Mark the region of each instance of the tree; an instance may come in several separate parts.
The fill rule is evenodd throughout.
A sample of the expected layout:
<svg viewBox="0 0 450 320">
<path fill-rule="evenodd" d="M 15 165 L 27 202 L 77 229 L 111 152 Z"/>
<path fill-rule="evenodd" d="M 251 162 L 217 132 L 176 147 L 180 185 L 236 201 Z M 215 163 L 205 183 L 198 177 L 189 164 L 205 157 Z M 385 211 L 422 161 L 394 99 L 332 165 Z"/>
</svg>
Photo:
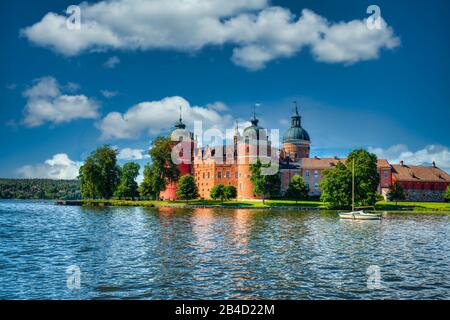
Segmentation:
<svg viewBox="0 0 450 320">
<path fill-rule="evenodd" d="M 406 199 L 406 197 L 403 189 L 401 186 L 398 182 L 396 182 L 390 186 L 387 195 L 388 200 L 391 201 L 395 201 L 396 207 L 398 201 L 402 201 Z"/>
<path fill-rule="evenodd" d="M 362 149 L 358 149 L 351 152 L 348 156 L 346 163 L 338 163 L 334 169 L 329 169 L 324 171 L 324 178 L 320 184 L 322 191 L 321 200 L 327 203 L 330 208 L 350 208 L 352 203 L 352 182 L 353 160 L 355 164 L 355 206 L 367 206 L 374 205 L 378 198 L 377 190 L 379 182 L 379 176 L 377 168 L 377 156 Z"/>
<path fill-rule="evenodd" d="M 261 168 L 266 168 L 270 167 L 270 164 L 262 164 L 259 158 L 258 158 L 256 163 L 250 166 L 251 175 L 250 179 L 252 183 L 253 191 L 254 195 L 261 196 L 263 200 L 263 203 L 265 203 L 265 197 L 271 197 L 279 195 L 280 185 L 280 177 L 279 173 L 272 175 L 263 175 L 261 172 Z"/>
<path fill-rule="evenodd" d="M 321 201 L 325 202 L 329 208 L 333 209 L 340 208 L 347 208 L 351 207 L 352 174 L 344 164 L 339 162 L 334 169 L 330 169 L 324 170 L 323 175 L 323 179 L 320 184 L 320 187 L 322 191 L 321 197 Z"/>
<path fill-rule="evenodd" d="M 450 186 L 449 184 L 444 192 L 444 198 L 446 201 L 450 202 Z"/>
<path fill-rule="evenodd" d="M 236 187 L 235 187 L 231 185 L 226 185 L 224 189 L 224 199 L 226 200 L 235 199 L 237 196 L 237 191 Z"/>
<path fill-rule="evenodd" d="M 120 181 L 114 194 L 114 196 L 121 198 L 131 198 L 139 196 L 138 189 L 138 185 L 135 180 L 139 174 L 140 167 L 138 163 L 130 162 L 124 164 L 121 171 L 120 176 Z"/>
<path fill-rule="evenodd" d="M 348 155 L 346 164 L 351 173 L 353 165 L 353 160 L 355 160 L 355 204 L 358 206 L 374 206 L 378 199 L 378 191 L 377 191 L 380 179 L 377 167 L 377 156 L 374 154 L 362 149 L 358 149 L 353 151 Z"/>
<path fill-rule="evenodd" d="M 149 163 L 145 165 L 143 174 L 144 176 L 143 180 L 139 187 L 139 193 L 141 197 L 143 197 L 155 199 L 156 195 L 154 185 L 155 179 L 153 171 L 153 165 Z"/>
<path fill-rule="evenodd" d="M 165 190 L 168 184 L 172 182 L 176 182 L 178 180 L 180 173 L 176 165 L 171 160 L 172 142 L 170 138 L 159 136 L 152 141 L 152 147 L 149 152 L 152 161 L 151 164 L 151 169 L 147 170 L 147 180 L 152 186 L 152 190 L 155 196 L 157 200 L 161 191 Z M 144 181 L 145 179 L 145 171 L 144 173 Z"/>
<path fill-rule="evenodd" d="M 92 198 L 102 197 L 105 198 L 109 198 L 113 195 L 119 181 L 120 172 L 120 168 L 117 164 L 117 151 L 106 145 L 98 148 L 89 155 L 82 166 L 80 168 L 79 173 L 79 177 L 81 185 L 81 192 L 83 197 Z"/>
<path fill-rule="evenodd" d="M 308 199 L 309 187 L 301 176 L 294 176 L 292 180 L 289 184 L 287 191 L 285 193 L 285 197 L 289 199 L 292 199 L 296 201 L 296 203 L 300 200 L 304 200 Z"/>
<path fill-rule="evenodd" d="M 231 199 L 236 198 L 237 194 L 237 191 L 235 187 L 231 185 L 227 185 L 220 184 L 216 185 L 211 189 L 210 194 L 211 198 L 215 200 L 220 199 L 222 203 L 227 200 Z"/>
<path fill-rule="evenodd" d="M 197 185 L 196 185 L 194 177 L 192 175 L 188 174 L 181 177 L 178 182 L 177 187 L 176 196 L 181 199 L 186 200 L 187 203 L 189 200 L 198 198 L 198 192 Z"/>
</svg>

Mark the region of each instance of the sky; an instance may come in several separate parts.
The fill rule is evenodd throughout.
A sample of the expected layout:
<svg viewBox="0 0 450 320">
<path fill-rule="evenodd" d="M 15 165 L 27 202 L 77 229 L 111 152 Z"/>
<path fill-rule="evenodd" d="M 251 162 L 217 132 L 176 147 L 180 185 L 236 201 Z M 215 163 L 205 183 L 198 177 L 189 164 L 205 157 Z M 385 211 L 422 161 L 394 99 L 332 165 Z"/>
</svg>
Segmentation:
<svg viewBox="0 0 450 320">
<path fill-rule="evenodd" d="M 15 0 L 0 2 L 1 49 L 0 57 L 0 177 L 74 179 L 84 158 L 99 145 L 108 144 L 118 149 L 120 162 L 135 161 L 143 165 L 149 161 L 147 153 L 151 140 L 159 134 L 166 134 L 178 119 L 180 105 L 184 120 L 190 129 L 195 121 L 203 121 L 203 128 L 232 129 L 236 121 L 243 127 L 251 117 L 255 103 L 259 103 L 256 113 L 262 127 L 279 130 L 281 136 L 289 126 L 294 100 L 298 101 L 303 126 L 310 134 L 312 145 L 311 156 L 344 156 L 353 148 L 364 148 L 394 163 L 402 160 L 410 164 L 429 164 L 433 161 L 442 168 L 450 172 L 450 61 L 450 22 L 447 16 L 450 9 L 450 2 L 445 0 L 411 1 L 317 0 L 291 1 L 241 0 L 107 0 L 85 3 L 46 0 L 28 1 Z M 374 21 L 366 9 L 374 3 L 380 8 L 380 18 Z M 75 11 L 65 12 L 70 5 L 79 5 L 81 19 L 79 26 Z"/>
</svg>

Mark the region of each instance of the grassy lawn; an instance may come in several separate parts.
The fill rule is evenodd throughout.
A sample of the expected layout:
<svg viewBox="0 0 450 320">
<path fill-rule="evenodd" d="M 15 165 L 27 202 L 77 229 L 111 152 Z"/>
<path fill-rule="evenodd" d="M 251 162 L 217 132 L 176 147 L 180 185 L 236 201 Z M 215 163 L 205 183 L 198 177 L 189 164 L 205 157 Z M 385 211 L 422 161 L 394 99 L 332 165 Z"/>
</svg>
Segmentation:
<svg viewBox="0 0 450 320">
<path fill-rule="evenodd" d="M 411 210 L 421 212 L 439 211 L 444 212 L 450 212 L 450 203 L 438 202 L 400 202 L 396 205 L 395 203 L 391 202 L 382 201 L 377 203 L 376 208 L 378 210 L 396 211 L 397 210 Z"/>
<path fill-rule="evenodd" d="M 83 200 L 84 205 L 90 205 L 127 206 L 178 206 L 182 207 L 188 205 L 221 206 L 228 207 L 258 208 L 265 207 L 269 208 L 274 207 L 285 207 L 289 206 L 298 207 L 321 208 L 326 209 L 324 202 L 314 201 L 300 201 L 296 202 L 292 200 L 266 200 L 264 205 L 262 201 L 239 201 L 235 200 L 222 202 L 218 200 L 192 200 L 187 203 L 184 201 L 164 201 L 142 200 L 137 201 L 127 200 L 116 200 Z M 436 212 L 446 212 L 450 213 L 450 203 L 434 202 L 399 202 L 397 205 L 392 202 L 381 201 L 376 204 L 376 210 L 381 211 Z"/>
</svg>

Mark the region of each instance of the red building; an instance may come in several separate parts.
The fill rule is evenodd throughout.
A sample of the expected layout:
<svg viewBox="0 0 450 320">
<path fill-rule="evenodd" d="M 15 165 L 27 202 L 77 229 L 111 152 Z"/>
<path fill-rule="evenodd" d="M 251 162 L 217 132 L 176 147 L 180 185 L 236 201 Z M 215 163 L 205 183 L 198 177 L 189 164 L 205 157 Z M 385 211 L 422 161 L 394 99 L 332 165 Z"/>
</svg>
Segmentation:
<svg viewBox="0 0 450 320">
<path fill-rule="evenodd" d="M 251 120 L 251 126 L 244 129 L 241 136 L 237 127 L 234 134 L 234 143 L 229 145 L 209 146 L 202 148 L 197 148 L 197 143 L 193 138 L 193 134 L 187 131 L 185 125 L 180 118 L 171 134 L 175 144 L 179 149 L 179 155 L 182 160 L 178 166 L 181 175 L 192 174 L 196 181 L 200 196 L 205 199 L 209 198 L 212 187 L 218 184 L 232 185 L 236 187 L 238 199 L 252 199 L 257 198 L 253 193 L 251 179 L 250 166 L 257 156 L 261 157 L 262 148 L 268 148 L 262 153 L 268 156 L 279 154 L 279 169 L 281 177 L 281 194 L 286 191 L 290 182 L 294 176 L 301 176 L 309 186 L 311 196 L 317 196 L 321 195 L 320 183 L 323 178 L 323 171 L 335 167 L 338 162 L 346 162 L 346 158 L 328 158 L 310 157 L 310 150 L 311 140 L 307 131 L 302 126 L 297 106 L 291 118 L 291 125 L 284 134 L 282 147 L 279 151 L 272 148 L 265 129 L 259 126 L 259 122 L 255 115 Z M 380 179 L 377 191 L 385 197 L 392 183 L 398 181 L 405 190 L 408 199 L 416 201 L 442 201 L 445 188 L 450 184 L 450 175 L 435 166 L 421 166 L 391 165 L 384 159 L 378 159 L 377 166 Z M 172 183 L 160 195 L 160 199 L 171 200 L 176 199 L 176 183 Z M 180 136 L 187 137 L 188 141 Z"/>
<path fill-rule="evenodd" d="M 392 165 L 392 179 L 393 183 L 398 182 L 404 190 L 407 200 L 412 201 L 443 201 L 443 193 L 450 184 L 450 175 L 436 166 L 435 162 L 433 162 L 432 166 L 412 165 L 406 165 L 402 160 L 399 165 Z"/>
</svg>

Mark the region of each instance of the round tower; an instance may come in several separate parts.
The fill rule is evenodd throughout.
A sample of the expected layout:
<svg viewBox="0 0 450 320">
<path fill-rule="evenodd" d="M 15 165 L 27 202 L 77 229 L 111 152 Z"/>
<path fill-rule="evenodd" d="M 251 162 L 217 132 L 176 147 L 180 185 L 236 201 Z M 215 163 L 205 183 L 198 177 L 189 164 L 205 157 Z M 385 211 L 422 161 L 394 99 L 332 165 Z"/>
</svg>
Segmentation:
<svg viewBox="0 0 450 320">
<path fill-rule="evenodd" d="M 295 109 L 293 114 L 291 118 L 291 126 L 286 132 L 283 137 L 283 152 L 285 157 L 289 157 L 291 161 L 296 162 L 302 158 L 308 158 L 310 153 L 310 147 L 311 141 L 308 132 L 302 128 L 301 123 L 301 117 L 298 112 L 298 108 L 295 102 Z"/>
</svg>

